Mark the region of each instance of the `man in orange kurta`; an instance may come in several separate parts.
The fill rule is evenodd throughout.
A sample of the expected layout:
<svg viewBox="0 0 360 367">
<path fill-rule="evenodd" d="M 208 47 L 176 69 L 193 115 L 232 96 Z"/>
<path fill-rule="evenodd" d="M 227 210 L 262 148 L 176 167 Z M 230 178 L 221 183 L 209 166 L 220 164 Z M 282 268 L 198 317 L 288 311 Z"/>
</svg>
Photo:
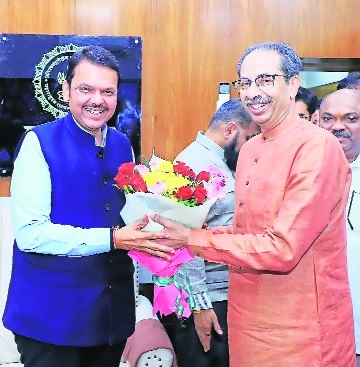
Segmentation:
<svg viewBox="0 0 360 367">
<path fill-rule="evenodd" d="M 222 227 L 210 230 L 191 230 L 177 223 L 155 216 L 170 237 L 165 243 L 174 247 L 188 245 L 193 252 L 209 261 L 229 264 L 230 270 L 228 313 L 230 357 L 230 367 L 356 367 L 352 309 L 347 270 L 345 217 L 344 212 L 347 201 L 351 175 L 348 163 L 337 139 L 327 131 L 300 119 L 294 109 L 294 101 L 300 82 L 299 73 L 302 63 L 290 46 L 281 43 L 267 42 L 253 46 L 245 52 L 238 65 L 239 79 L 235 84 L 242 100 L 253 119 L 261 127 L 261 134 L 249 140 L 243 147 L 239 156 L 235 187 L 235 213 L 232 227 Z"/>
</svg>

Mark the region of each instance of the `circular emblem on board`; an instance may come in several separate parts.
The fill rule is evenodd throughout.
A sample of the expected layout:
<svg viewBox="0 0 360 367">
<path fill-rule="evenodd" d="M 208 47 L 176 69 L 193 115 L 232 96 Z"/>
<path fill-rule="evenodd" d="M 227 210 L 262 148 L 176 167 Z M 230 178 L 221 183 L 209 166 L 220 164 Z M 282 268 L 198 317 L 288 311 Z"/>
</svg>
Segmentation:
<svg viewBox="0 0 360 367">
<path fill-rule="evenodd" d="M 52 114 L 56 118 L 64 117 L 68 112 L 68 104 L 64 101 L 62 91 L 62 85 L 65 80 L 67 61 L 70 56 L 75 52 L 83 48 L 83 47 L 72 44 L 67 44 L 69 45 L 58 46 L 43 55 L 41 60 L 35 67 L 35 75 L 32 81 L 35 89 L 35 97 L 40 103 L 43 109 L 44 110 Z"/>
</svg>

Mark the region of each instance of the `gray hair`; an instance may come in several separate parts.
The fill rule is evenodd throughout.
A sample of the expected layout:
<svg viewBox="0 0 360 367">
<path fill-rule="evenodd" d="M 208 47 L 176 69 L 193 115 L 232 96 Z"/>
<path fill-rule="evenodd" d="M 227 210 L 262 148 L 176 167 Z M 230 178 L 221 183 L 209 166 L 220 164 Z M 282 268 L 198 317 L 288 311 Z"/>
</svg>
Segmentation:
<svg viewBox="0 0 360 367">
<path fill-rule="evenodd" d="M 215 113 L 210 121 L 209 128 L 216 129 L 225 123 L 231 122 L 233 121 L 238 122 L 241 127 L 246 128 L 249 126 L 252 120 L 251 116 L 246 112 L 240 99 L 236 98 L 230 100 L 223 103 Z"/>
<path fill-rule="evenodd" d="M 236 71 L 240 76 L 240 70 L 245 57 L 254 51 L 259 50 L 273 51 L 277 53 L 281 56 L 281 61 L 280 68 L 285 76 L 285 80 L 288 82 L 291 77 L 295 75 L 299 75 L 300 71 L 302 67 L 302 61 L 297 55 L 292 47 L 284 43 L 278 42 L 260 42 L 262 43 L 257 43 L 248 48 L 241 57 L 237 65 Z"/>
</svg>

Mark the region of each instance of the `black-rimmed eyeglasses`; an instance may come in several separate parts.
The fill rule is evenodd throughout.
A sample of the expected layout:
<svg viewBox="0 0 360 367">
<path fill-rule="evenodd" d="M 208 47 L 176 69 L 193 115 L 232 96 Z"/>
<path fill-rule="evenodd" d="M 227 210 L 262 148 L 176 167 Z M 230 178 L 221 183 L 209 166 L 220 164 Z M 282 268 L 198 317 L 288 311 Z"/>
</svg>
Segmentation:
<svg viewBox="0 0 360 367">
<path fill-rule="evenodd" d="M 307 115 L 303 113 L 298 113 L 299 117 L 302 119 L 308 120 L 309 121 L 311 116 L 309 115 Z"/>
<path fill-rule="evenodd" d="M 271 89 L 274 85 L 274 81 L 277 76 L 281 76 L 286 78 L 286 76 L 285 75 L 273 74 L 261 74 L 256 77 L 254 81 L 256 86 L 261 90 Z M 240 92 L 246 90 L 251 86 L 253 82 L 251 79 L 245 78 L 241 78 L 238 80 L 236 80 L 231 83 L 234 87 L 236 91 Z"/>
</svg>

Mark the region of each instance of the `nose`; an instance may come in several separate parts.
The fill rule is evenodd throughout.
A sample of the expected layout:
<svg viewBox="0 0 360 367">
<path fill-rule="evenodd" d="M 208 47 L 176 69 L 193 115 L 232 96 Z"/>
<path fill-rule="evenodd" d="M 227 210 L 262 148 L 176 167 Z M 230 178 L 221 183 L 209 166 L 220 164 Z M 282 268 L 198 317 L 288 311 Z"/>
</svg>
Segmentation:
<svg viewBox="0 0 360 367">
<path fill-rule="evenodd" d="M 90 101 L 95 104 L 102 104 L 104 100 L 102 95 L 101 92 L 102 91 L 97 90 L 92 93 Z"/>
<path fill-rule="evenodd" d="M 335 131 L 346 130 L 346 126 L 345 125 L 342 121 L 342 120 L 338 118 L 339 119 L 336 119 L 333 123 L 331 127 L 331 130 Z"/>
<path fill-rule="evenodd" d="M 245 94 L 247 98 L 251 99 L 255 97 L 260 96 L 262 92 L 258 87 L 255 82 L 252 82 L 250 86 L 245 90 L 244 94 Z"/>
</svg>

